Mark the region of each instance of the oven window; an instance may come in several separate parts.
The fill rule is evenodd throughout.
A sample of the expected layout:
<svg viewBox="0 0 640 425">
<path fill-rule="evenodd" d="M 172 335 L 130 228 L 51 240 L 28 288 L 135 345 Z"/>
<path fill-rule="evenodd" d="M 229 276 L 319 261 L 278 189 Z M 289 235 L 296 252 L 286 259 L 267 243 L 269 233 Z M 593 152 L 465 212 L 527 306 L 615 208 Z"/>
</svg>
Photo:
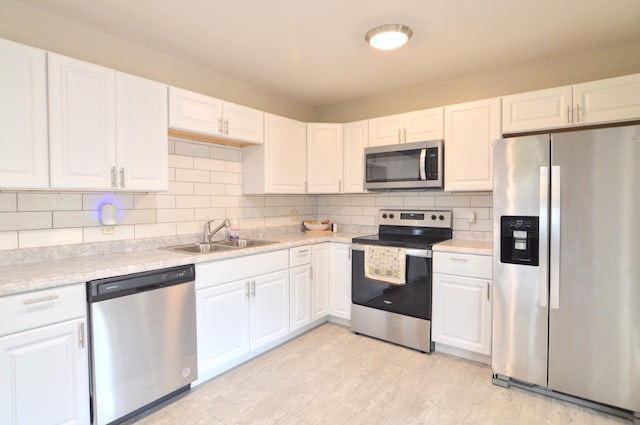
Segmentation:
<svg viewBox="0 0 640 425">
<path fill-rule="evenodd" d="M 421 149 L 407 150 L 393 152 L 377 153 L 368 153 L 366 156 L 366 181 L 371 183 L 376 182 L 415 181 L 420 181 L 420 161 Z"/>
<path fill-rule="evenodd" d="M 406 256 L 406 285 L 398 286 L 365 278 L 364 273 L 364 251 L 353 250 L 352 255 L 352 303 L 391 312 L 428 320 L 431 318 L 431 259 L 410 256 Z"/>
</svg>

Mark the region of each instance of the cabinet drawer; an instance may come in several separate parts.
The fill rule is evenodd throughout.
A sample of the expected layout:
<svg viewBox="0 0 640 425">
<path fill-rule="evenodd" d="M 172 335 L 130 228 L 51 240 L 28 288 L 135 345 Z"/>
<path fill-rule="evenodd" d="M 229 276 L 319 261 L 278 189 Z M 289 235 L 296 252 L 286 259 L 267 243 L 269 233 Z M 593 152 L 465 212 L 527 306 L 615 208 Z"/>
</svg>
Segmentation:
<svg viewBox="0 0 640 425">
<path fill-rule="evenodd" d="M 86 293 L 84 284 L 76 284 L 4 297 L 0 299 L 0 336 L 59 322 L 86 316 Z"/>
<path fill-rule="evenodd" d="M 434 252 L 433 261 L 433 271 L 436 273 L 441 273 L 455 275 L 472 277 L 486 279 L 492 279 L 492 257 L 490 256 L 467 254 L 444 252 Z"/>
<path fill-rule="evenodd" d="M 284 249 L 277 251 L 252 255 L 243 256 L 235 258 L 196 264 L 196 289 L 200 289 L 233 281 L 240 280 L 289 268 L 288 250 Z"/>
<path fill-rule="evenodd" d="M 290 249 L 290 267 L 295 267 L 300 265 L 309 264 L 311 261 L 311 245 L 306 245 Z"/>
</svg>

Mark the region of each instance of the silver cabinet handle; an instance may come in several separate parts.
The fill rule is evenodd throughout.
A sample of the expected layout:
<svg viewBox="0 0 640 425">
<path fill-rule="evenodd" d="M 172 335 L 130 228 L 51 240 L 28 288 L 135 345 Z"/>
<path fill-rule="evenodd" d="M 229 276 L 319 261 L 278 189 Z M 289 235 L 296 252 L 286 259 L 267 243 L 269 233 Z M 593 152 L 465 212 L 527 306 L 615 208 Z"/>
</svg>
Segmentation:
<svg viewBox="0 0 640 425">
<path fill-rule="evenodd" d="M 52 295 L 48 296 L 32 299 L 25 300 L 23 303 L 25 305 L 31 305 L 33 304 L 47 302 L 59 299 L 60 297 L 57 295 Z"/>
<path fill-rule="evenodd" d="M 339 183 L 339 187 L 338 192 L 341 193 L 342 191 L 342 181 L 340 178 L 338 182 Z"/>
<path fill-rule="evenodd" d="M 490 293 L 490 282 L 487 282 L 487 288 L 486 286 L 487 292 L 487 301 L 490 301 L 491 300 Z"/>
<path fill-rule="evenodd" d="M 539 307 L 544 308 L 548 307 L 548 242 L 548 224 L 549 202 L 549 166 L 541 166 L 540 171 L 539 182 L 540 186 L 539 191 L 539 262 L 538 303 Z"/>
<path fill-rule="evenodd" d="M 467 258 L 451 257 L 450 256 L 450 261 L 457 262 L 468 262 L 469 260 Z"/>
<path fill-rule="evenodd" d="M 81 349 L 84 349 L 85 347 L 85 327 L 84 322 L 81 322 L 79 325 L 79 345 Z"/>
<path fill-rule="evenodd" d="M 580 106 L 578 103 L 576 106 L 576 123 L 580 123 Z"/>
<path fill-rule="evenodd" d="M 305 253 L 309 251 L 309 249 L 303 249 L 305 250 L 300 250 L 296 252 L 299 254 Z"/>
<path fill-rule="evenodd" d="M 111 168 L 111 187 L 113 188 L 117 188 L 116 177 L 116 168 L 117 167 L 113 166 Z"/>
<path fill-rule="evenodd" d="M 256 284 L 254 279 L 252 282 L 251 280 L 251 296 L 254 297 L 256 296 Z"/>
<path fill-rule="evenodd" d="M 551 171 L 551 225 L 550 258 L 550 305 L 552 309 L 559 309 L 559 294 L 560 290 L 559 285 L 559 280 L 560 242 L 560 223 L 561 217 L 560 208 L 561 196 L 560 192 L 561 188 L 561 166 L 552 166 Z"/>
<path fill-rule="evenodd" d="M 310 275 L 310 279 L 313 280 L 313 266 L 310 266 L 309 271 Z"/>
<path fill-rule="evenodd" d="M 567 107 L 567 123 L 571 124 L 571 107 L 569 104 Z"/>
<path fill-rule="evenodd" d="M 125 171 L 124 167 L 121 167 L 120 172 L 120 186 L 121 188 L 125 188 Z"/>
<path fill-rule="evenodd" d="M 229 134 L 229 121 L 227 118 L 224 123 L 224 134 L 227 135 Z"/>
<path fill-rule="evenodd" d="M 223 121 L 221 117 L 218 121 L 218 130 L 221 135 L 223 132 Z"/>
<path fill-rule="evenodd" d="M 247 298 L 250 298 L 250 281 L 247 281 L 245 284 L 245 294 Z"/>
</svg>

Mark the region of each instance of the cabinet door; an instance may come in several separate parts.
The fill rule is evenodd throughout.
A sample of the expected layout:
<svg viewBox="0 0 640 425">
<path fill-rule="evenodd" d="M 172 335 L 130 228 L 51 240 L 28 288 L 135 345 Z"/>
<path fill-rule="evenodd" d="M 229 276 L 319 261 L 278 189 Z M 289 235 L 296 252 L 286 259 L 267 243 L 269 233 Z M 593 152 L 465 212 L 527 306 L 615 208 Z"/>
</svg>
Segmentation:
<svg viewBox="0 0 640 425">
<path fill-rule="evenodd" d="M 640 74 L 631 75 L 574 85 L 574 124 L 590 124 L 640 119 Z"/>
<path fill-rule="evenodd" d="M 295 330 L 310 323 L 311 323 L 311 266 L 308 264 L 296 267 L 290 270 L 290 304 L 291 326 L 291 331 Z"/>
<path fill-rule="evenodd" d="M 223 134 L 222 107 L 222 101 L 218 99 L 175 87 L 169 87 L 169 126 L 170 128 L 179 130 L 217 136 Z"/>
<path fill-rule="evenodd" d="M 253 295 L 251 299 L 252 308 L 251 325 L 251 349 L 255 349 L 284 336 L 289 333 L 289 274 L 287 269 L 282 271 L 273 273 L 257 277 L 251 282 Z"/>
<path fill-rule="evenodd" d="M 403 114 L 398 114 L 369 120 L 369 147 L 397 144 L 402 142 L 403 118 Z"/>
<path fill-rule="evenodd" d="M 444 138 L 444 109 L 440 107 L 413 112 L 404 114 L 403 142 L 407 143 L 421 141 L 436 140 L 440 140 Z"/>
<path fill-rule="evenodd" d="M 211 287 L 196 292 L 198 369 L 203 374 L 236 358 L 250 351 L 249 324 L 249 281 L 245 280 Z"/>
<path fill-rule="evenodd" d="M 306 127 L 304 123 L 283 117 L 265 113 L 264 173 L 266 193 L 305 193 L 306 173 Z"/>
<path fill-rule="evenodd" d="M 0 338 L 0 423 L 10 425 L 39 424 L 46 425 L 50 424 L 83 425 L 89 424 L 89 408 L 88 355 L 85 343 L 86 335 L 84 319 L 78 319 L 10 335 Z"/>
<path fill-rule="evenodd" d="M 0 122 L 1 133 L 0 138 L 0 188 L 13 189 L 43 189 L 49 186 L 48 155 L 47 101 L 46 52 L 6 40 L 0 40 Z"/>
<path fill-rule="evenodd" d="M 167 86 L 153 81 L 121 73 L 116 73 L 116 110 L 118 181 L 120 189 L 130 191 L 156 191 L 167 190 L 168 186 L 167 172 L 168 168 L 167 127 Z"/>
<path fill-rule="evenodd" d="M 342 162 L 343 148 L 342 137 L 343 129 L 341 124 L 307 124 L 307 179 L 308 185 L 307 192 L 312 193 L 340 193 L 342 188 Z"/>
<path fill-rule="evenodd" d="M 500 138 L 500 98 L 490 99 L 449 106 L 445 108 L 445 191 L 481 191 L 492 190 L 492 146 L 493 140 Z"/>
<path fill-rule="evenodd" d="M 572 86 L 561 87 L 524 93 L 502 97 L 502 133 L 511 133 L 564 127 L 572 125 Z"/>
<path fill-rule="evenodd" d="M 433 313 L 432 318 L 433 340 L 450 346 L 486 355 L 491 355 L 491 311 L 490 288 L 491 282 L 487 280 L 445 274 L 433 273 Z"/>
<path fill-rule="evenodd" d="M 329 314 L 329 243 L 317 244 L 312 246 L 312 321 L 325 317 Z"/>
<path fill-rule="evenodd" d="M 344 124 L 343 131 L 343 185 L 342 192 L 347 193 L 364 193 L 364 149 L 368 144 L 368 121 L 361 121 Z"/>
<path fill-rule="evenodd" d="M 56 54 L 48 53 L 49 93 L 50 164 L 51 188 L 62 189 L 116 189 L 115 98 L 115 72 L 109 69 Z"/>
<path fill-rule="evenodd" d="M 350 244 L 330 243 L 329 250 L 330 255 L 329 260 L 329 291 L 330 307 L 329 314 L 333 316 L 345 319 L 350 320 L 351 304 L 351 248 Z"/>
<path fill-rule="evenodd" d="M 223 104 L 223 133 L 225 137 L 256 143 L 260 144 L 264 142 L 264 112 L 244 106 L 225 101 Z"/>
</svg>

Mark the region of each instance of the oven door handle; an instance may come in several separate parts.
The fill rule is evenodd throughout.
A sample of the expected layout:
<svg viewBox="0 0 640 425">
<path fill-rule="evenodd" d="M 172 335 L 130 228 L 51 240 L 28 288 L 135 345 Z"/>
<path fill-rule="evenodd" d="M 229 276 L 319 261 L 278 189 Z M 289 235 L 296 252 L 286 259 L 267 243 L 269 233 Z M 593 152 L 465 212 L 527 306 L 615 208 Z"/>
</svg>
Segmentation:
<svg viewBox="0 0 640 425">
<path fill-rule="evenodd" d="M 408 248 L 404 248 L 406 256 L 414 257 L 427 258 L 432 258 L 432 249 L 422 249 Z M 365 251 L 365 244 L 352 244 L 351 251 Z M 397 248 L 402 248 L 401 246 Z"/>
</svg>

